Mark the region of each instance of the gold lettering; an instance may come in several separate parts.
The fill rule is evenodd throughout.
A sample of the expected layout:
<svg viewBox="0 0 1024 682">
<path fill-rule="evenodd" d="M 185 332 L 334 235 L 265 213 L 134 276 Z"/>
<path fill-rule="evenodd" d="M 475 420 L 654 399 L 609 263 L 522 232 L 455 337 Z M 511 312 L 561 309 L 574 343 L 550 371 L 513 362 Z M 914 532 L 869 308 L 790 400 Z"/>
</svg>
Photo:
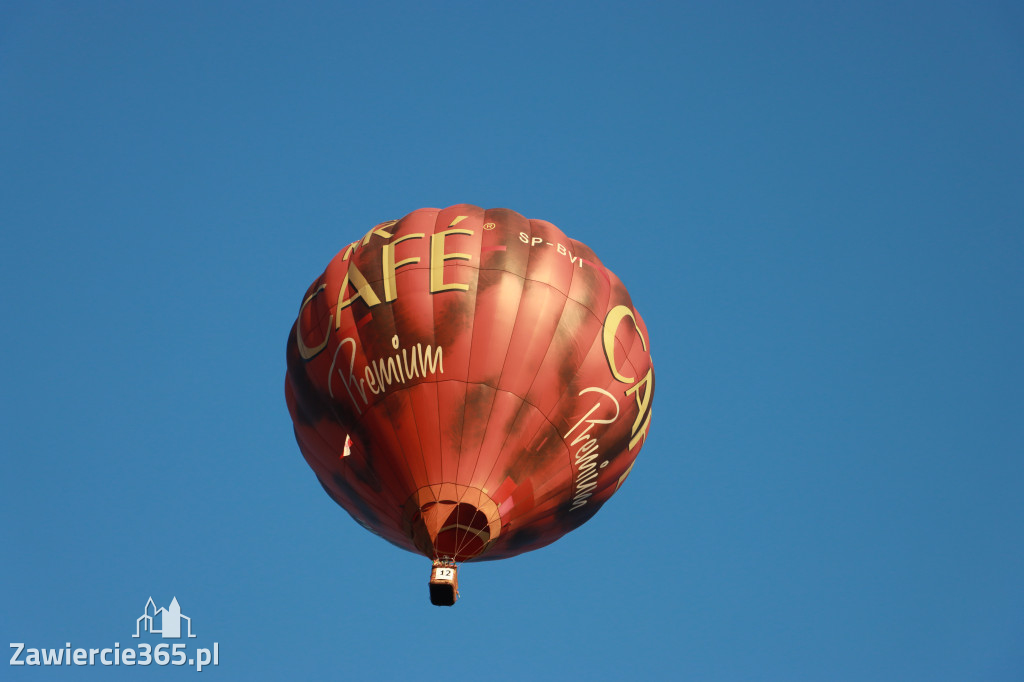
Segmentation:
<svg viewBox="0 0 1024 682">
<path fill-rule="evenodd" d="M 368 243 L 371 237 L 375 234 L 386 239 L 390 239 L 393 235 L 384 229 L 395 225 L 398 221 L 393 219 L 392 221 L 388 221 L 375 226 L 366 233 L 361 243 L 364 247 Z"/>
<path fill-rule="evenodd" d="M 647 345 L 637 323 L 636 319 L 630 308 L 624 305 L 618 305 L 608 312 L 603 329 L 603 347 L 611 371 L 614 378 L 623 383 L 632 383 L 636 378 L 623 376 L 617 367 L 614 356 L 614 338 L 621 321 L 626 317 L 630 318 L 640 338 L 643 349 L 647 351 Z"/>
<path fill-rule="evenodd" d="M 634 462 L 630 464 L 628 468 L 619 478 L 616 485 L 615 492 L 619 489 L 628 476 L 632 470 L 635 464 L 635 459 Z"/>
<path fill-rule="evenodd" d="M 366 233 L 361 241 L 354 242 L 348 245 L 342 256 L 342 261 L 347 261 L 355 251 L 361 247 L 366 245 L 374 234 L 385 239 L 390 239 L 393 235 L 385 230 L 396 224 L 398 220 L 390 220 L 375 226 Z"/>
<path fill-rule="evenodd" d="M 634 314 L 630 308 L 624 305 L 617 305 L 607 314 L 603 329 L 603 344 L 605 355 L 614 379 L 624 383 L 631 383 L 635 381 L 635 377 L 627 377 L 622 374 L 615 361 L 615 335 L 623 319 L 630 318 L 642 344 L 642 348 L 647 352 L 647 345 Z M 623 393 L 627 395 L 633 395 L 638 409 L 637 415 L 632 425 L 629 449 L 633 448 L 638 442 L 645 439 L 651 417 L 651 401 L 653 390 L 653 370 L 649 368 L 647 374 Z"/>
<path fill-rule="evenodd" d="M 316 290 L 305 299 L 300 307 L 298 323 L 296 326 L 296 343 L 301 357 L 307 361 L 311 359 L 321 352 L 326 346 L 328 342 L 328 335 L 325 334 L 323 342 L 313 347 L 306 346 L 302 336 L 301 321 L 303 311 L 312 300 L 315 297 L 326 288 L 326 283 L 319 286 Z M 328 318 L 328 328 L 332 319 Z"/>
<path fill-rule="evenodd" d="M 354 262 L 350 264 L 340 290 L 336 310 L 336 329 L 341 327 L 341 311 L 350 305 L 358 298 L 362 298 L 368 307 L 372 307 L 381 303 L 364 276 Z M 350 284 L 356 288 L 356 293 L 348 298 L 344 298 Z"/>
<path fill-rule="evenodd" d="M 357 241 L 348 245 L 343 255 L 342 260 L 347 261 L 355 250 L 359 247 L 359 242 Z"/>
<path fill-rule="evenodd" d="M 384 302 L 391 302 L 397 297 L 396 286 L 396 268 L 420 262 L 420 257 L 411 257 L 395 262 L 394 250 L 396 245 L 405 240 L 425 237 L 424 233 L 415 233 L 399 237 L 393 242 L 382 245 L 382 263 L 384 282 Z"/>
<path fill-rule="evenodd" d="M 629 445 L 629 449 L 633 448 L 638 441 L 646 436 L 647 428 L 651 417 L 650 404 L 653 385 L 653 370 L 649 369 L 644 378 L 625 391 L 625 395 L 633 394 L 638 410 L 637 416 L 633 423 L 631 433 L 632 437 Z"/>
<path fill-rule="evenodd" d="M 470 260 L 472 256 L 466 253 L 445 253 L 445 237 L 455 234 L 474 235 L 472 230 L 455 228 L 443 231 L 431 235 L 430 250 L 430 264 L 429 273 L 431 294 L 451 290 L 468 290 L 468 284 L 456 283 L 444 283 L 443 276 L 444 260 Z"/>
</svg>

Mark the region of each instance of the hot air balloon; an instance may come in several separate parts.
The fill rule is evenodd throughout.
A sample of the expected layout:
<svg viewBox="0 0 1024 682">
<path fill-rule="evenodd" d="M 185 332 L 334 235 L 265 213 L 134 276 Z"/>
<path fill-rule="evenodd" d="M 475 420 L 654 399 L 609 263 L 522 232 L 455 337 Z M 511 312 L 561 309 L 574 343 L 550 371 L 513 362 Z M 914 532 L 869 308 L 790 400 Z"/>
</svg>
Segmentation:
<svg viewBox="0 0 1024 682">
<path fill-rule="evenodd" d="M 442 209 L 425 208 L 377 225 L 339 251 L 305 293 L 287 342 L 286 398 L 299 448 L 327 494 L 363 527 L 402 548 L 431 558 L 430 601 L 451 606 L 457 597 L 457 563 L 507 558 L 547 545 L 590 519 L 626 480 L 649 431 L 655 382 L 647 328 L 621 282 L 586 245 L 568 237 L 550 222 L 525 218 L 514 211 L 461 204 Z"/>
</svg>

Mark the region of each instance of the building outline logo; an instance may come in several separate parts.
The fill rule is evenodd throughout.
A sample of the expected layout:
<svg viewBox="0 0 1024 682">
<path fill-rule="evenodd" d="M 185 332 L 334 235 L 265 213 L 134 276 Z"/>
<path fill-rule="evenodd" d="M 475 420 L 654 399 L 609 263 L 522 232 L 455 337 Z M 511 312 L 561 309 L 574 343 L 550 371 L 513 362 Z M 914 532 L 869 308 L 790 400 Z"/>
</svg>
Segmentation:
<svg viewBox="0 0 1024 682">
<path fill-rule="evenodd" d="M 142 632 L 148 632 L 152 634 L 160 634 L 163 639 L 181 639 L 181 620 L 186 621 L 187 638 L 195 638 L 191 628 L 191 618 L 183 614 L 175 596 L 167 608 L 157 608 L 151 595 L 145 604 L 143 615 L 137 619 L 136 632 L 132 637 L 139 638 Z M 155 627 L 159 619 L 159 628 Z"/>
</svg>

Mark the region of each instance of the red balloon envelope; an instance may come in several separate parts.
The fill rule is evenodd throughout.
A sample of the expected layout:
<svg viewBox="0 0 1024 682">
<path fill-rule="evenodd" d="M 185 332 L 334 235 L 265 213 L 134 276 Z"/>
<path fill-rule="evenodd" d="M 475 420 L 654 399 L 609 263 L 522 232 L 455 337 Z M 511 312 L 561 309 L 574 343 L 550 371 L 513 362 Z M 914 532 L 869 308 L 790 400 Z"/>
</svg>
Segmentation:
<svg viewBox="0 0 1024 682">
<path fill-rule="evenodd" d="M 510 209 L 485 209 L 465 204 L 442 209 L 422 209 L 373 227 L 362 238 L 343 248 L 306 292 L 288 341 L 285 392 L 299 447 L 328 494 L 366 528 L 404 549 L 452 562 L 506 558 L 547 545 L 588 520 L 626 480 L 650 427 L 654 380 L 647 329 L 623 285 L 585 245 L 566 236 L 550 222 L 527 219 Z"/>
</svg>

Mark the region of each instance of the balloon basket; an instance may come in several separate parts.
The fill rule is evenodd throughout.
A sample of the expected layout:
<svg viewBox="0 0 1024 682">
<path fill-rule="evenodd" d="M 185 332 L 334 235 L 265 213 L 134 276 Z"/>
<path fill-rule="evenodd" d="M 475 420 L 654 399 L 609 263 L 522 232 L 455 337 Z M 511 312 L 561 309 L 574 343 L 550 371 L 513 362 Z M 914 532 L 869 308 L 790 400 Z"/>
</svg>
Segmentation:
<svg viewBox="0 0 1024 682">
<path fill-rule="evenodd" d="M 429 591 L 431 603 L 438 606 L 452 606 L 458 598 L 457 566 L 453 560 L 441 559 L 433 562 L 429 584 Z"/>
</svg>

